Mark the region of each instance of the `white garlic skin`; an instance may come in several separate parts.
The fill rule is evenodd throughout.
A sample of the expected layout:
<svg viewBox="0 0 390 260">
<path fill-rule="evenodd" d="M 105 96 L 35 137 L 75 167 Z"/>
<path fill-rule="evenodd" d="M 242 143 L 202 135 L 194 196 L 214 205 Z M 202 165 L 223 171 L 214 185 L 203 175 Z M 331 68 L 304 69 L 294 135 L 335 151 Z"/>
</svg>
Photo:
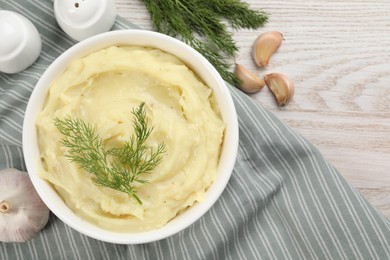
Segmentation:
<svg viewBox="0 0 390 260">
<path fill-rule="evenodd" d="M 27 173 L 12 168 L 0 170 L 0 241 L 5 242 L 24 242 L 33 238 L 48 222 L 50 211 L 40 198 L 31 182 Z"/>
</svg>

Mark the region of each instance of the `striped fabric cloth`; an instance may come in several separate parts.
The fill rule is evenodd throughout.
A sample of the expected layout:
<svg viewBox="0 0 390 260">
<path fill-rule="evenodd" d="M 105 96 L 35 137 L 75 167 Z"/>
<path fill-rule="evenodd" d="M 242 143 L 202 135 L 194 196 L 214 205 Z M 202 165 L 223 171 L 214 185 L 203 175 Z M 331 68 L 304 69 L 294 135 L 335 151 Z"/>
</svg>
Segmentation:
<svg viewBox="0 0 390 260">
<path fill-rule="evenodd" d="M 240 140 L 237 160 L 231 180 L 221 197 L 205 216 L 185 230 L 167 239 L 152 243 L 137 245 L 119 245 L 101 242 L 85 236 L 70 228 L 53 215 L 44 229 L 31 241 L 24 243 L 8 243 L 0 242 L 0 259 L 141 259 L 346 259 L 390 259 L 390 223 L 380 214 L 353 188 L 343 179 L 334 167 L 327 162 L 315 147 L 269 112 L 235 89 L 230 88 L 237 109 L 240 127 Z M 55 58 L 75 43 L 60 30 L 53 16 L 52 0 L 0 0 L 0 9 L 16 11 L 31 20 L 40 32 L 43 42 L 43 50 L 38 60 L 28 69 L 20 73 L 12 75 L 0 73 L 0 169 L 12 167 L 25 171 L 21 145 L 23 116 L 31 92 L 40 76 Z M 114 29 L 133 28 L 132 24 L 118 17 Z"/>
</svg>

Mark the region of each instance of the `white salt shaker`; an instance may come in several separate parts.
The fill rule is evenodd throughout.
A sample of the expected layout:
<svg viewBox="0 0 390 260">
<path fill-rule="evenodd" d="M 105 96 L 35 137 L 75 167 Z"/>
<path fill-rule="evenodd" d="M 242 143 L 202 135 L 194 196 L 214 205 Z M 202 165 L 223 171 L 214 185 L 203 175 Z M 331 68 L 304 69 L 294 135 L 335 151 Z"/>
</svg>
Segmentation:
<svg viewBox="0 0 390 260">
<path fill-rule="evenodd" d="M 41 51 L 42 43 L 40 35 L 35 26 L 25 17 L 13 11 L 0 10 L 0 72 L 9 73 L 11 74 L 20 72 L 32 65 L 39 56 Z"/>
<path fill-rule="evenodd" d="M 113 0 L 54 0 L 54 13 L 57 21 L 62 30 L 72 38 L 78 41 L 80 41 L 97 34 L 105 32 L 110 30 L 115 22 L 116 14 L 115 4 L 114 4 Z"/>
</svg>

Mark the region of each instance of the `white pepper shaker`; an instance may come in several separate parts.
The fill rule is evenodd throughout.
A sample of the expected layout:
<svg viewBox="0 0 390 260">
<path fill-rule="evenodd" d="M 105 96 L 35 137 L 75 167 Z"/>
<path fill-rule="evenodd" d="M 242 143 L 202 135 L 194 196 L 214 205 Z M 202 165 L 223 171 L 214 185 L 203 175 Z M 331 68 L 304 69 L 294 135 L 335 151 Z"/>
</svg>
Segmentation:
<svg viewBox="0 0 390 260">
<path fill-rule="evenodd" d="M 62 30 L 72 38 L 78 41 L 80 41 L 97 34 L 105 32 L 110 30 L 115 22 L 116 14 L 115 4 L 114 4 L 113 0 L 54 0 L 54 13 L 57 21 Z"/>
<path fill-rule="evenodd" d="M 9 73 L 11 74 L 20 72 L 32 65 L 39 56 L 41 51 L 42 43 L 40 35 L 35 26 L 25 17 L 13 11 L 0 10 L 0 72 Z"/>
</svg>

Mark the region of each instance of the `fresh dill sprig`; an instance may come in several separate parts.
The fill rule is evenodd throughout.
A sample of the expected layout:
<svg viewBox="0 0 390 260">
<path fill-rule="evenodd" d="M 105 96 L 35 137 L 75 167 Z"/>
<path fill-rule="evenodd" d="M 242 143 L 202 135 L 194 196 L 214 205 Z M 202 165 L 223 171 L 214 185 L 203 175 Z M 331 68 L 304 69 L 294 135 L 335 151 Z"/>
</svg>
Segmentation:
<svg viewBox="0 0 390 260">
<path fill-rule="evenodd" d="M 101 137 L 96 132 L 95 128 L 80 119 L 68 117 L 64 119 L 55 118 L 54 123 L 57 128 L 65 137 L 61 143 L 68 149 L 66 155 L 69 160 L 78 164 L 83 169 L 93 175 L 92 178 L 96 184 L 114 189 L 128 194 L 134 198 L 139 204 L 143 204 L 136 192 L 133 184 L 136 182 L 141 183 L 146 183 L 147 181 L 141 178 L 141 174 L 148 173 L 152 171 L 162 160 L 162 155 L 165 151 L 165 144 L 161 142 L 155 150 L 147 145 L 146 141 L 152 132 L 153 128 L 149 128 L 147 124 L 145 108 L 142 102 L 139 107 L 132 110 L 133 118 L 134 135 L 125 143 L 123 147 L 107 149 Z"/>
<path fill-rule="evenodd" d="M 268 21 L 268 17 L 267 13 L 261 10 L 255 10 L 251 9 L 248 3 L 235 0 L 209 0 L 207 1 L 201 1 L 205 7 L 209 9 L 216 14 L 226 19 L 234 29 L 246 28 L 247 29 L 255 29 L 264 25 Z"/>
<path fill-rule="evenodd" d="M 255 29 L 264 25 L 267 21 L 268 17 L 265 12 L 258 10 L 252 10 L 248 4 L 237 0 L 143 0 L 150 15 L 153 23 L 157 31 L 177 37 L 194 48 L 210 61 L 226 81 L 234 85 L 238 85 L 240 81 L 238 77 L 230 70 L 229 58 L 233 58 L 238 50 L 232 35 L 228 30 L 224 22 L 225 21 L 229 22 L 233 29 L 245 28 L 250 29 Z"/>
</svg>

